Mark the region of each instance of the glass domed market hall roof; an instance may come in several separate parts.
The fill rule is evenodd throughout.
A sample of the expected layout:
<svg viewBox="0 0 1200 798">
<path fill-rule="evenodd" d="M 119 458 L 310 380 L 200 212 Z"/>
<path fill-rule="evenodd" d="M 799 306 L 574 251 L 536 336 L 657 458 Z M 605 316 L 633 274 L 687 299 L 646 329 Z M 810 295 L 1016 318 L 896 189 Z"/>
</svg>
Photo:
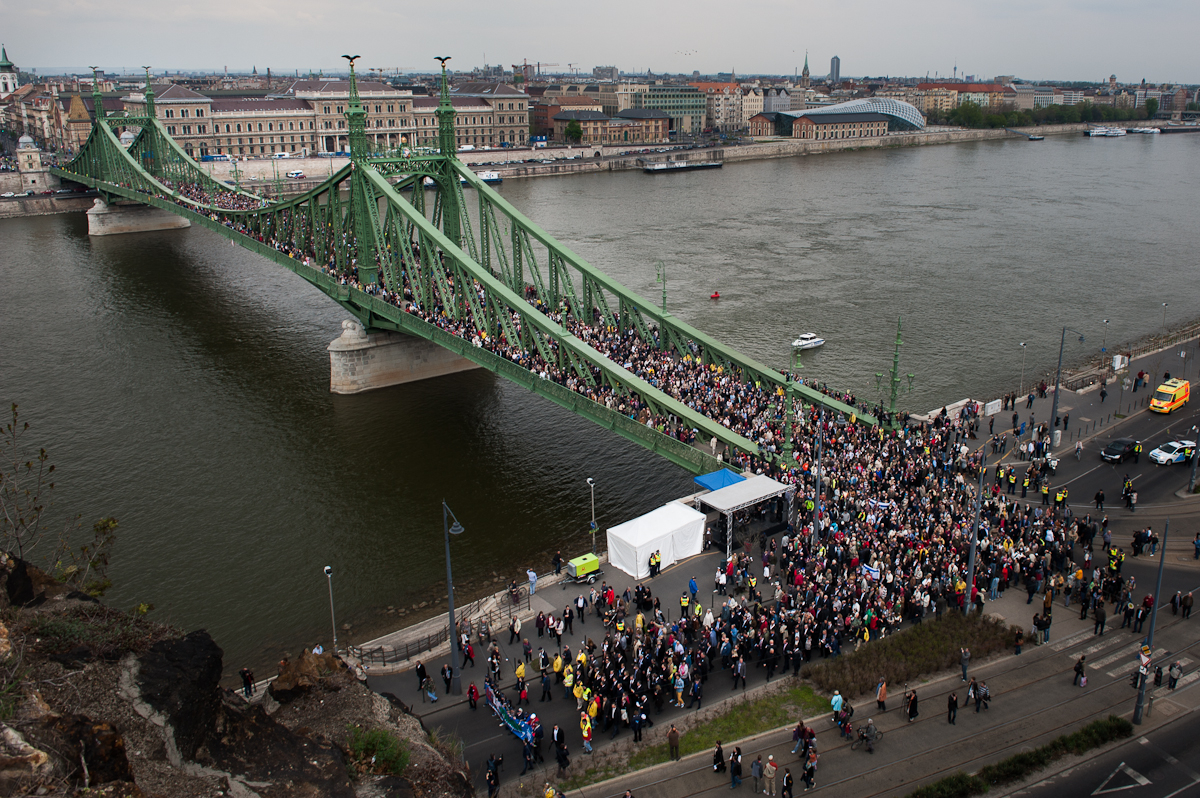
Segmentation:
<svg viewBox="0 0 1200 798">
<path fill-rule="evenodd" d="M 807 109 L 803 112 L 807 117 L 830 113 L 869 112 L 881 113 L 889 117 L 889 130 L 920 130 L 925 128 L 925 119 L 916 107 L 908 103 L 891 98 L 876 98 L 872 97 L 852 100 L 834 105 Z"/>
</svg>

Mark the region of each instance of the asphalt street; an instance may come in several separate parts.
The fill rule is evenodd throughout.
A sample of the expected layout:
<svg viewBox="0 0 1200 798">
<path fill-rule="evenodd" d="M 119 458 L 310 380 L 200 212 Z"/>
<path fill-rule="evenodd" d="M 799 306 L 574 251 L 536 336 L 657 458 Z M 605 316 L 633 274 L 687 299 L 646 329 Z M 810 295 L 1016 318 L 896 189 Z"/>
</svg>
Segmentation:
<svg viewBox="0 0 1200 798">
<path fill-rule="evenodd" d="M 1093 760 L 1013 793 L 1024 798 L 1082 798 L 1089 796 L 1118 795 L 1122 798 L 1192 798 L 1200 794 L 1200 713 L 1190 712 L 1174 722 L 1144 735 L 1137 734 L 1127 742 Z"/>
</svg>

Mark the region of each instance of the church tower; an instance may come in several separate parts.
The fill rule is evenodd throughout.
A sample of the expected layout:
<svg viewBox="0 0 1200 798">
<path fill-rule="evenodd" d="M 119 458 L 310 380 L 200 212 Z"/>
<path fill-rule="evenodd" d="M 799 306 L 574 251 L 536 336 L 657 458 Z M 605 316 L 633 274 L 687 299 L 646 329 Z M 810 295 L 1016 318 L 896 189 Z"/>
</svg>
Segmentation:
<svg viewBox="0 0 1200 798">
<path fill-rule="evenodd" d="M 807 90 L 811 84 L 810 77 L 810 72 L 808 62 L 808 56 L 806 51 L 805 60 L 800 82 L 800 88 Z"/>
<path fill-rule="evenodd" d="M 0 100 L 4 99 L 17 90 L 19 77 L 17 67 L 8 59 L 5 48 L 0 44 Z"/>
</svg>

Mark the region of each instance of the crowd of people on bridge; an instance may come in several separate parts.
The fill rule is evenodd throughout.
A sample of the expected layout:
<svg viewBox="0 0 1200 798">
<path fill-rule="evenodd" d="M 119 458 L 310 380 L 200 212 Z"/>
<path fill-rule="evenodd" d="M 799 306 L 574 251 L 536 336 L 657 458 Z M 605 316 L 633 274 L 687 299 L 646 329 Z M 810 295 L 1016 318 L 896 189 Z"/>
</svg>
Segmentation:
<svg viewBox="0 0 1200 798">
<path fill-rule="evenodd" d="M 704 610 L 693 587 L 675 603 L 639 590 L 618 595 L 609 587 L 563 613 L 567 634 L 554 636 L 547 649 L 526 645 L 520 674 L 502 674 L 499 657 L 491 658 L 485 691 L 531 739 L 523 740 L 528 760 L 539 757 L 543 732 L 532 711 L 521 706 L 540 685 L 541 701 L 575 701 L 580 734 L 589 746 L 594 733 L 640 737 L 667 705 L 698 708 L 715 691 L 743 688 L 752 668 L 767 679 L 885 635 L 905 621 L 916 623 L 952 610 L 979 609 L 1009 588 L 1043 596 L 1030 631 L 1049 640 L 1056 594 L 1079 603 L 1084 614 L 1108 601 L 1133 603 L 1133 586 L 1120 575 L 1123 552 L 1112 544 L 1106 517 L 1076 516 L 1068 502 L 1043 505 L 986 484 L 985 469 L 999 481 L 1004 472 L 984 465 L 988 447 L 970 443 L 981 433 L 978 404 L 899 428 L 872 427 L 813 405 L 798 406 L 792 430 L 785 430 L 785 391 L 777 384 L 756 382 L 725 362 L 707 362 L 703 352 L 664 347 L 633 324 L 623 327 L 594 307 L 580 311 L 567 302 L 552 307 L 532 288 L 525 297 L 536 310 L 619 367 L 751 442 L 758 451 L 725 451 L 728 461 L 796 486 L 786 535 L 741 542 L 714 577 L 714 588 L 727 595 L 718 611 Z M 685 443 L 696 443 L 697 431 L 675 416 L 660 414 L 636 392 L 613 389 L 598 364 L 585 363 L 581 372 L 549 336 L 537 343 L 521 331 L 527 320 L 513 307 L 503 311 L 508 317 L 478 324 L 470 307 L 489 308 L 486 288 L 476 280 L 463 287 L 448 273 L 443 289 L 422 291 L 410 281 L 408 267 L 430 256 L 412 242 L 402 258 L 401 286 L 359 283 L 353 235 L 339 230 L 319 253 L 264 234 L 241 214 L 222 215 L 216 208 L 244 209 L 245 196 L 180 186 L 183 197 L 212 207 L 211 218 L 326 274 L 340 284 L 355 286 L 442 330 Z M 811 386 L 862 412 L 865 408 L 851 395 Z M 979 522 L 973 582 L 968 563 L 977 511 Z M 1082 567 L 1071 562 L 1075 546 L 1084 547 Z M 557 726 L 551 736 L 557 748 L 567 737 Z M 572 647 L 574 619 L 583 633 Z M 791 435 L 791 461 L 781 458 Z M 1104 546 L 1092 563 L 1097 538 Z"/>
</svg>

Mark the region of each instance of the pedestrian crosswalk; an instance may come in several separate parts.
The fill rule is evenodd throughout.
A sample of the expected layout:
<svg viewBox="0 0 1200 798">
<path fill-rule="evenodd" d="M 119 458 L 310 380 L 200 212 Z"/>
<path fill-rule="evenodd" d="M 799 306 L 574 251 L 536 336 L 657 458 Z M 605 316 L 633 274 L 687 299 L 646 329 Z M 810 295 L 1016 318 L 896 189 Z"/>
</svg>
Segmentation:
<svg viewBox="0 0 1200 798">
<path fill-rule="evenodd" d="M 1200 670 L 1196 670 L 1182 676 L 1177 683 L 1176 689 L 1182 688 L 1195 682 L 1200 679 Z M 1169 695 L 1172 691 L 1167 684 L 1153 690 L 1153 695 L 1156 699 Z M 1185 659 L 1180 661 L 1182 667 L 1191 662 Z"/>
<path fill-rule="evenodd" d="M 1060 652 L 1081 642 L 1091 635 L 1091 632 L 1083 631 L 1067 637 L 1049 645 L 1052 650 Z"/>
<path fill-rule="evenodd" d="M 1116 677 L 1129 674 L 1138 666 L 1138 662 L 1136 654 L 1135 654 L 1123 664 L 1114 669 L 1107 672 L 1108 677 Z M 1165 656 L 1166 650 L 1162 648 L 1158 648 L 1153 651 L 1151 656 L 1153 660 Z"/>
</svg>

